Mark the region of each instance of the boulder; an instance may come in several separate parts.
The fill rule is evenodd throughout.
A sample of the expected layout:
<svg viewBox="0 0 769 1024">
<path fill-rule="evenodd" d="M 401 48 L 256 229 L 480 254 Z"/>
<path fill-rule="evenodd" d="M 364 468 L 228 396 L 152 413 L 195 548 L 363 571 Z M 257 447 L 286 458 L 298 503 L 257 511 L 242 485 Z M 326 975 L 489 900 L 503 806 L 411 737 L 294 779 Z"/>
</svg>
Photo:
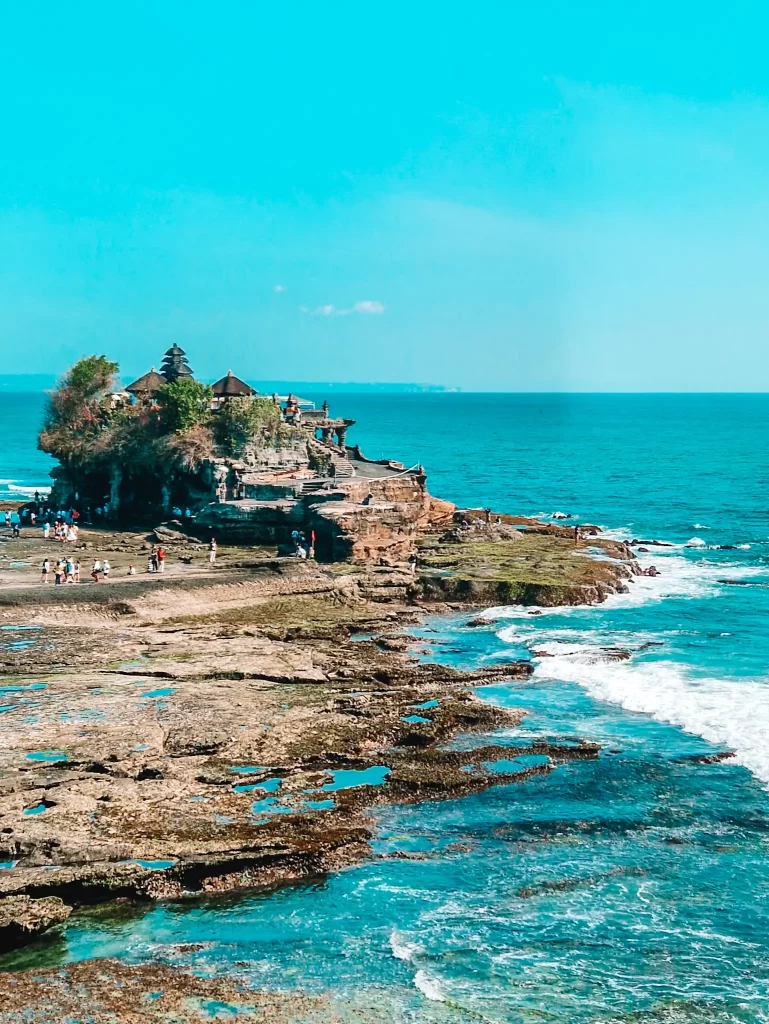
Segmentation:
<svg viewBox="0 0 769 1024">
<path fill-rule="evenodd" d="M 155 527 L 149 540 L 164 544 L 182 543 L 189 544 L 200 544 L 199 539 L 189 535 L 184 532 L 183 525 L 178 520 L 173 520 Z"/>
</svg>

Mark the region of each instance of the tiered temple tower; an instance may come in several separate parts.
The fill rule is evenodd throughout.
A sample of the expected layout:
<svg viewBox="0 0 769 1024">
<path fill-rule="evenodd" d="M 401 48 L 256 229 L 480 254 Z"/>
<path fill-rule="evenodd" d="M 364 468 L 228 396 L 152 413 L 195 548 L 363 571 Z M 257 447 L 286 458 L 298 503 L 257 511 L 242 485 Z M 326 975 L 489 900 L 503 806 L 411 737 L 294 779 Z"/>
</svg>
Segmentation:
<svg viewBox="0 0 769 1024">
<path fill-rule="evenodd" d="M 160 372 L 167 382 L 171 383 L 179 379 L 188 378 L 193 378 L 193 372 L 189 365 L 184 350 L 175 343 L 165 354 L 161 366 Z"/>
</svg>

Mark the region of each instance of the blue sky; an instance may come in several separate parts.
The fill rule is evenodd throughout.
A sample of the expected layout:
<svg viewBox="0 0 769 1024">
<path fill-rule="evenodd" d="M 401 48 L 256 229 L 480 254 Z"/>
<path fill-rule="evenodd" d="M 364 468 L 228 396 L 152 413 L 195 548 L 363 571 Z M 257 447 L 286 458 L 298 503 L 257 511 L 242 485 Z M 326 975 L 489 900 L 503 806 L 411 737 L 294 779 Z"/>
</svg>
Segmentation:
<svg viewBox="0 0 769 1024">
<path fill-rule="evenodd" d="M 200 376 L 215 377 L 229 368 L 251 378 L 430 382 L 479 390 L 768 390 L 769 379 L 769 62 L 764 54 L 769 12 L 759 3 L 495 3 L 265 4 L 254 2 L 6 5 L 0 42 L 0 373 L 61 371 L 81 354 L 113 353 L 127 374 L 144 372 L 174 340 L 183 345 Z"/>
</svg>

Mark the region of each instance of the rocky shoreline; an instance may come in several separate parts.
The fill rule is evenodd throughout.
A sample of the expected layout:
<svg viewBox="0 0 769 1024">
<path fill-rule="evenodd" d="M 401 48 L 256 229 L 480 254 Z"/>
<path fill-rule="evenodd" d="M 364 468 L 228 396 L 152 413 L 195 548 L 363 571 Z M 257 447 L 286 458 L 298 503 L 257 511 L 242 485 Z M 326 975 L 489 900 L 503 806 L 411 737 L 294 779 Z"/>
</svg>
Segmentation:
<svg viewBox="0 0 769 1024">
<path fill-rule="evenodd" d="M 61 923 L 79 906 L 114 900 L 146 901 L 269 886 L 334 871 L 370 855 L 373 824 L 366 810 L 379 803 L 454 798 L 547 771 L 570 758 L 598 756 L 593 744 L 517 748 L 494 744 L 493 733 L 519 722 L 522 714 L 485 704 L 472 689 L 531 674 L 529 662 L 512 662 L 466 673 L 440 663 L 440 638 L 408 631 L 428 614 L 459 613 L 510 601 L 534 605 L 593 603 L 627 587 L 637 569 L 628 546 L 592 537 L 575 543 L 573 531 L 520 520 L 515 528 L 477 527 L 466 536 L 423 534 L 417 573 L 404 566 L 317 565 L 236 548 L 220 551 L 221 564 L 209 571 L 193 543 L 170 544 L 167 576 L 125 577 L 127 561 L 139 562 L 150 541 L 138 534 L 85 530 L 83 550 L 110 554 L 115 581 L 58 588 L 37 584 L 34 565 L 52 547 L 36 540 L 5 541 L 1 553 L 14 564 L 0 575 L 0 705 L 0 947 L 4 952 Z M 522 752 L 545 755 L 540 765 L 510 773 L 493 766 Z M 490 739 L 470 752 L 446 749 L 450 739 L 473 733 Z M 479 621 L 467 613 L 466 628 L 478 628 Z"/>
</svg>

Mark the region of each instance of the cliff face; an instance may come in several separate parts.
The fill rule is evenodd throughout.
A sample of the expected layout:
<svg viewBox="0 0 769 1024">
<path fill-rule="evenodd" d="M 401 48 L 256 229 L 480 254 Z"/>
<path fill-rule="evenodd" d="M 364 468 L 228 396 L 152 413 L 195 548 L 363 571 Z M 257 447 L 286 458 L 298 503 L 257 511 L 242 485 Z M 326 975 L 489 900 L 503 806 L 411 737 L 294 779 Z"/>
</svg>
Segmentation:
<svg viewBox="0 0 769 1024">
<path fill-rule="evenodd" d="M 346 482 L 342 488 L 344 500 L 329 500 L 314 503 L 309 509 L 309 526 L 316 531 L 316 551 L 322 560 L 359 562 L 404 561 L 415 548 L 419 533 L 450 523 L 455 507 L 450 503 L 433 498 L 427 491 L 423 474 L 403 474 L 374 481 L 362 479 Z"/>
<path fill-rule="evenodd" d="M 290 545 L 292 531 L 316 532 L 316 556 L 320 561 L 385 562 L 404 561 L 415 548 L 418 533 L 433 529 L 439 529 L 450 524 L 455 506 L 428 495 L 424 474 L 397 474 L 380 479 L 350 478 L 331 489 L 270 501 L 250 500 L 210 504 L 201 511 L 196 520 L 199 531 L 209 531 L 226 543 Z"/>
</svg>

